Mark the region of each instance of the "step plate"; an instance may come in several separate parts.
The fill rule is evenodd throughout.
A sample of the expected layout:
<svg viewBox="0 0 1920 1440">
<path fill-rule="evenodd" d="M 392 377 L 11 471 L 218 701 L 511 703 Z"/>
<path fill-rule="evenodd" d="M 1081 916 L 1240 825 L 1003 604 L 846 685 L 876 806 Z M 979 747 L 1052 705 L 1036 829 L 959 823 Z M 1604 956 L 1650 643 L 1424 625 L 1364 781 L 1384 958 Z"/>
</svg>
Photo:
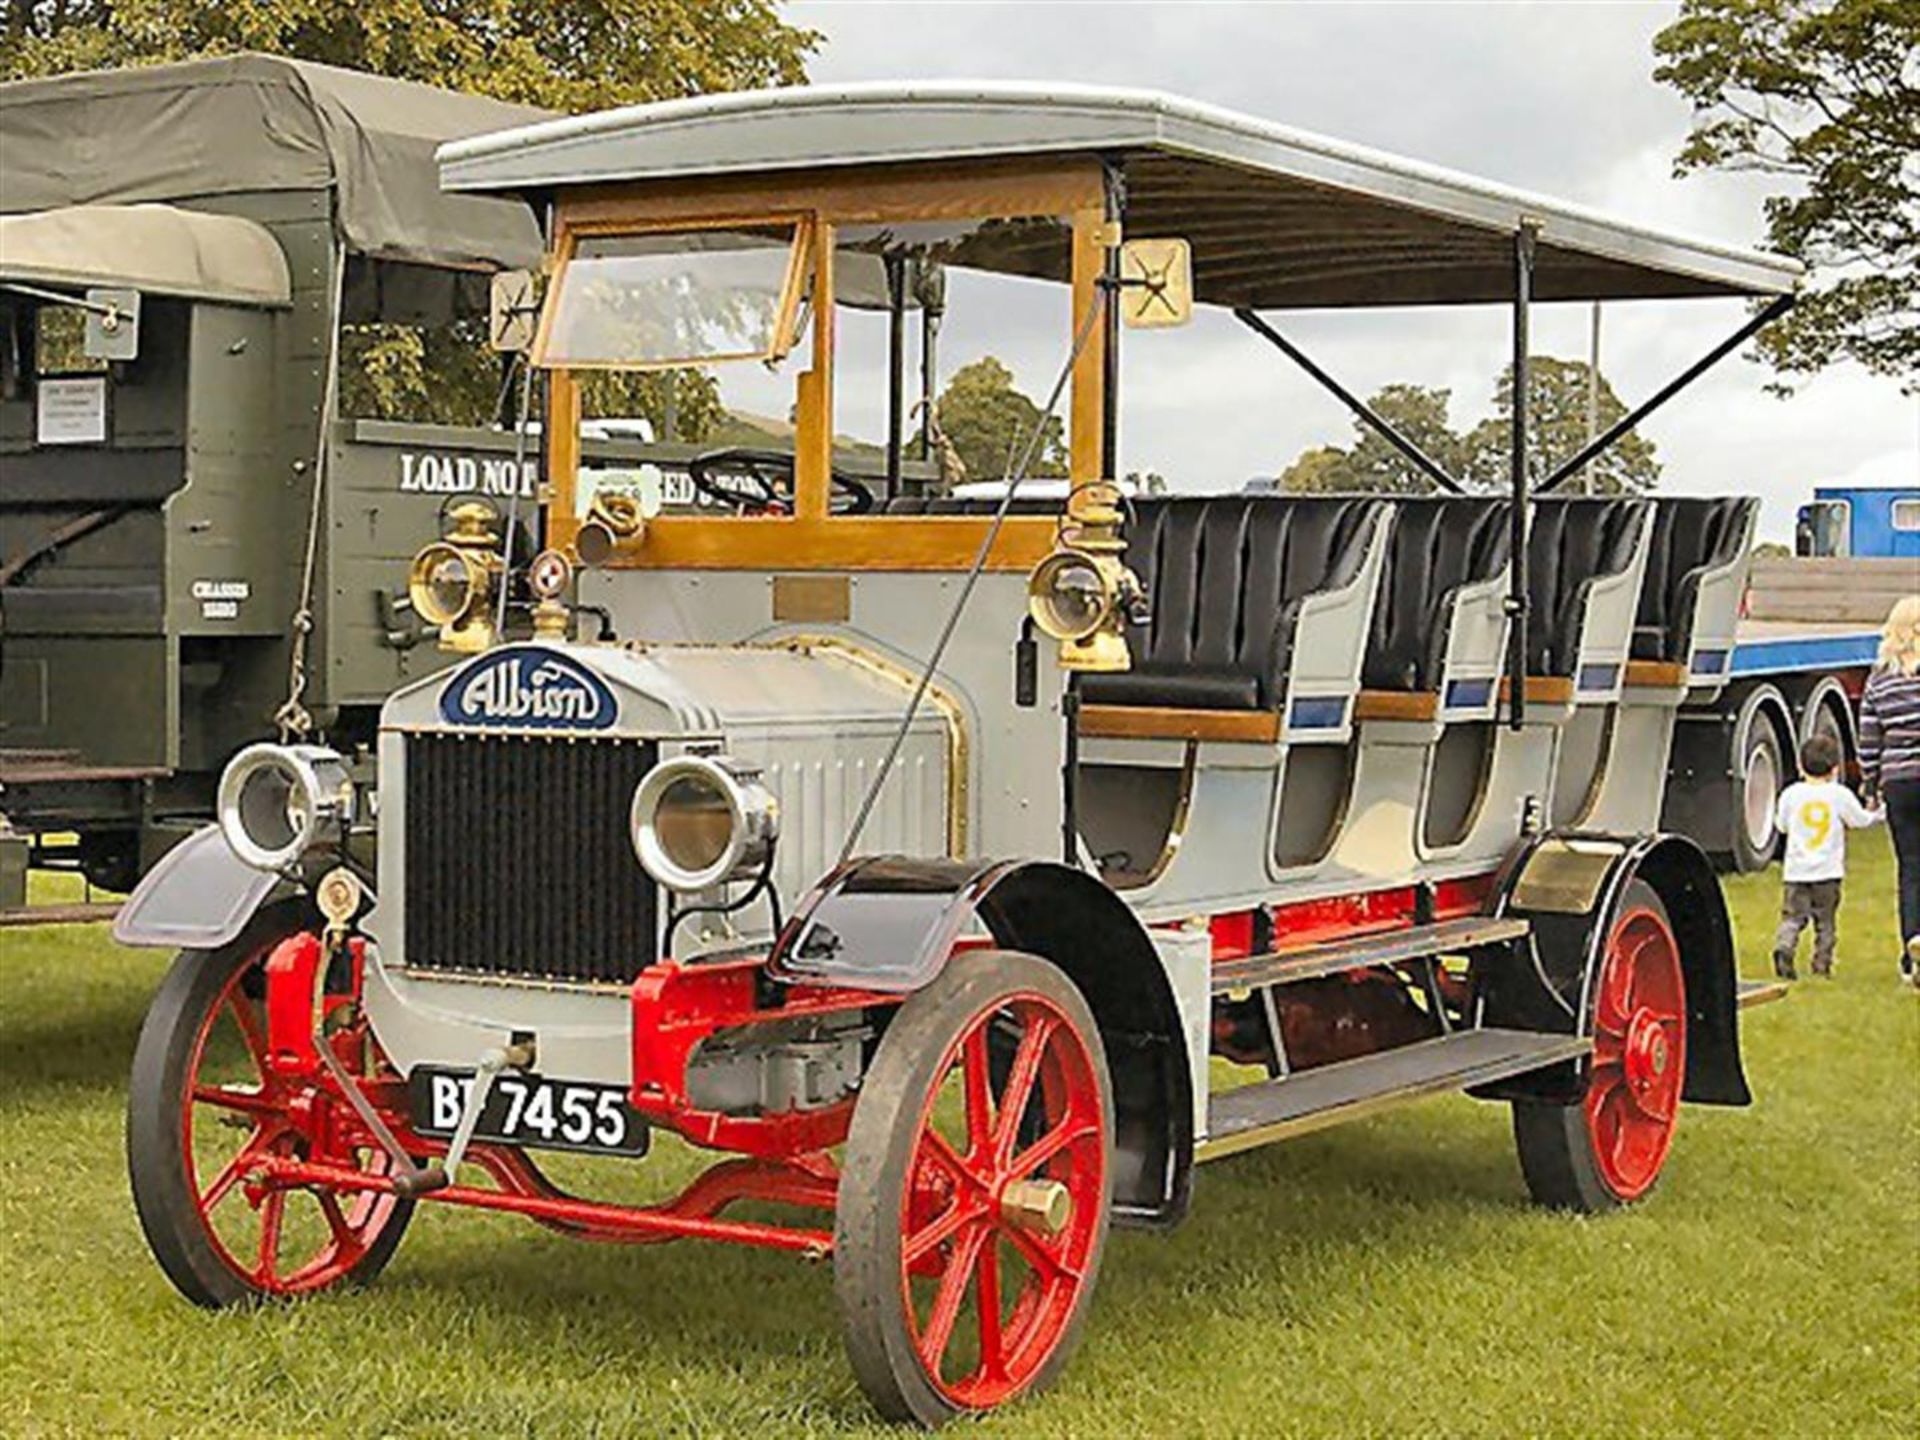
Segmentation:
<svg viewBox="0 0 1920 1440">
<path fill-rule="evenodd" d="M 1215 994 L 1275 984 L 1282 984 L 1377 965 L 1399 963 L 1442 954 L 1452 954 L 1524 937 L 1532 928 L 1527 920 L 1515 918 L 1477 916 L 1411 928 L 1374 934 L 1289 951 L 1223 962 L 1213 968 L 1211 984 Z"/>
<path fill-rule="evenodd" d="M 1197 1149 L 1196 1158 L 1205 1161 L 1368 1115 L 1401 1103 L 1494 1081 L 1584 1055 L 1591 1043 L 1584 1037 L 1500 1029 L 1484 1029 L 1459 1033 L 1220 1093 L 1209 1104 L 1209 1136 Z"/>
</svg>

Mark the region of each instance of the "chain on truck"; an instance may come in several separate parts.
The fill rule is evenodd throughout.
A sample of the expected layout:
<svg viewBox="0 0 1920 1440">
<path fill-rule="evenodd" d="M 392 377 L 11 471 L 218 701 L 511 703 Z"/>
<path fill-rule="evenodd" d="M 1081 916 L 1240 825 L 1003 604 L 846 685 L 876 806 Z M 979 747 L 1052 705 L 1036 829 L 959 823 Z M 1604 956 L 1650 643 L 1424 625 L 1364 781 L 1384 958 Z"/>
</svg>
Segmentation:
<svg viewBox="0 0 1920 1440">
<path fill-rule="evenodd" d="M 464 518 L 412 558 L 413 597 L 463 662 L 403 686 L 381 707 L 375 786 L 326 745 L 252 745 L 221 776 L 217 823 L 168 853 L 119 916 L 120 939 L 182 949 L 146 1017 L 132 1076 L 127 1150 L 140 1223 L 168 1280 L 207 1307 L 369 1281 L 390 1261 L 418 1210 L 458 1206 L 514 1213 L 582 1242 L 734 1242 L 827 1261 L 852 1371 L 881 1413 L 929 1425 L 1022 1398 L 1057 1377 L 1087 1320 L 1111 1225 L 1168 1230 L 1204 1197 L 1203 1163 L 1450 1090 L 1509 1107 L 1525 1189 L 1543 1205 L 1602 1213 L 1645 1197 L 1669 1164 L 1684 1104 L 1747 1105 L 1731 924 L 1708 856 L 1658 827 L 1664 764 L 1682 710 L 1724 687 L 1756 511 L 1750 498 L 1565 498 L 1558 486 L 1620 432 L 1565 460 L 1531 453 L 1525 380 L 1537 302 L 1732 297 L 1763 303 L 1690 377 L 1790 304 L 1793 264 L 1623 224 L 1541 197 L 1161 95 L 1081 87 L 807 88 L 680 101 L 518 128 L 441 150 L 451 193 L 521 197 L 548 215 L 549 280 L 527 343 L 545 393 L 545 550 L 523 568 Z M 995 496 L 926 498 L 899 489 L 905 347 L 891 349 L 887 481 L 863 484 L 834 463 L 842 260 L 1015 276 L 1055 303 L 1055 381 Z M 1121 494 L 1121 349 L 1149 358 L 1199 304 L 1244 327 L 1247 365 L 1286 356 L 1431 474 L 1440 497 Z M 1292 338 L 1291 311 L 1413 304 L 1498 305 L 1510 324 L 1516 413 L 1508 492 L 1476 496 L 1362 403 Z M 580 387 L 595 370 L 762 364 L 792 388 L 794 449 L 695 474 L 715 506 L 671 515 L 636 501 L 581 509 Z M 551 1150 L 641 1166 L 665 1136 L 708 1163 L 678 1194 L 645 1204 L 554 1175 Z M 1066 495 L 1022 491 L 1054 414 L 1066 420 Z M 534 601 L 525 637 L 502 625 L 516 576 Z"/>
</svg>

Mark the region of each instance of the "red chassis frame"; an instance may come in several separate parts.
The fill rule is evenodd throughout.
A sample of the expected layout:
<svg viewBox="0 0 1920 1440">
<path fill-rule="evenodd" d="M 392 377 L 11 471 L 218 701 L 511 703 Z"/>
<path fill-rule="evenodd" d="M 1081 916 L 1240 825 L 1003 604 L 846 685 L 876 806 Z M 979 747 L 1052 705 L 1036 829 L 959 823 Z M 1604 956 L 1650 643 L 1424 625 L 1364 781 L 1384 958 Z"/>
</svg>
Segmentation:
<svg viewBox="0 0 1920 1440">
<path fill-rule="evenodd" d="M 775 1007 L 762 1003 L 763 961 L 752 957 L 695 965 L 666 960 L 646 968 L 632 986 L 633 1032 L 631 1104 L 644 1118 L 705 1148 L 731 1153 L 670 1199 L 647 1207 L 600 1202 L 569 1194 L 553 1184 L 523 1150 L 475 1143 L 467 1157 L 490 1175 L 496 1188 L 446 1184 L 421 1198 L 520 1215 L 575 1238 L 618 1243 L 656 1243 L 683 1238 L 731 1241 L 823 1258 L 832 1252 L 830 1229 L 722 1219 L 719 1212 L 738 1201 L 751 1200 L 832 1212 L 839 1174 L 827 1151 L 845 1140 L 854 1101 L 776 1116 L 737 1116 L 698 1108 L 687 1095 L 687 1064 L 699 1045 L 720 1031 L 898 1005 L 906 995 L 824 985 L 789 988 Z M 361 1119 L 316 1048 L 314 997 L 330 950 L 320 936 L 305 932 L 281 942 L 266 963 L 267 1063 L 279 1078 L 307 1089 L 294 1114 L 312 1155 L 342 1156 L 382 1146 L 379 1136 Z M 1425 887 L 1409 886 L 1221 914 L 1210 919 L 1216 963 L 1252 954 L 1264 910 L 1275 951 L 1482 912 L 1494 889 L 1491 873 Z M 270 1189 L 308 1187 L 343 1192 L 401 1193 L 395 1177 L 317 1160 L 266 1154 L 246 1172 L 246 1192 L 257 1205 Z M 417 1159 L 445 1155 L 447 1143 L 412 1130 L 402 1076 L 387 1072 L 359 1084 L 360 1093 L 405 1152 Z M 347 990 L 327 992 L 320 1011 L 330 1015 L 356 1003 L 364 964 L 364 940 L 345 940 Z M 344 1062 L 358 1034 L 338 1030 L 324 1040 Z"/>
<path fill-rule="evenodd" d="M 742 1200 L 832 1211 L 839 1177 L 827 1149 L 844 1139 L 853 1102 L 783 1116 L 740 1117 L 699 1110 L 686 1099 L 686 1062 L 700 1041 L 723 1029 L 900 1003 L 906 997 L 826 986 L 791 992 L 777 1010 L 759 1005 L 756 990 L 761 961 L 749 959 L 693 967 L 667 961 L 648 968 L 632 988 L 635 1011 L 634 1081 L 629 1100 L 642 1115 L 708 1148 L 731 1150 L 737 1157 L 710 1166 L 675 1197 L 648 1207 L 600 1202 L 572 1195 L 553 1185 L 526 1153 L 514 1147 L 474 1144 L 466 1155 L 493 1179 L 496 1189 L 446 1184 L 421 1198 L 522 1215 L 576 1239 L 653 1244 L 681 1238 L 721 1239 L 824 1258 L 833 1248 L 830 1229 L 720 1219 L 722 1209 Z M 292 1116 L 314 1155 L 342 1156 L 382 1146 L 380 1138 L 358 1114 L 316 1046 L 314 997 L 330 951 L 320 936 L 305 932 L 280 942 L 266 963 L 267 1066 L 280 1078 L 306 1089 Z M 249 1167 L 244 1186 L 256 1205 L 274 1188 L 309 1187 L 340 1192 L 402 1193 L 394 1176 L 311 1159 L 266 1154 Z M 403 1077 L 388 1073 L 360 1083 L 357 1089 L 405 1152 L 416 1159 L 445 1155 L 447 1142 L 412 1130 Z M 321 1011 L 330 1015 L 355 1002 L 364 961 L 364 941 L 347 940 L 349 991 L 328 991 Z M 359 1036 L 339 1030 L 319 1041 L 336 1048 L 359 1042 Z"/>
</svg>

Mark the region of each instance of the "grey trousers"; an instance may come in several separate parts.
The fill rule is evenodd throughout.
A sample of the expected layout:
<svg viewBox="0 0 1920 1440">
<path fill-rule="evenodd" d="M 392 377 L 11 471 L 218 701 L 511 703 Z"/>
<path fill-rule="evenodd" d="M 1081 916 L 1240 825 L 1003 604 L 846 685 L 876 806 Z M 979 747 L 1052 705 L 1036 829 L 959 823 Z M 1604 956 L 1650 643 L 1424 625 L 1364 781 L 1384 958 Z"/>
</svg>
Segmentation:
<svg viewBox="0 0 1920 1440">
<path fill-rule="evenodd" d="M 1782 913 L 1775 940 L 1775 956 L 1790 963 L 1795 953 L 1801 932 L 1811 920 L 1814 929 L 1812 964 L 1817 973 L 1831 969 L 1837 940 L 1837 912 L 1841 896 L 1842 882 L 1836 879 L 1816 882 L 1788 882 L 1784 884 Z"/>
</svg>

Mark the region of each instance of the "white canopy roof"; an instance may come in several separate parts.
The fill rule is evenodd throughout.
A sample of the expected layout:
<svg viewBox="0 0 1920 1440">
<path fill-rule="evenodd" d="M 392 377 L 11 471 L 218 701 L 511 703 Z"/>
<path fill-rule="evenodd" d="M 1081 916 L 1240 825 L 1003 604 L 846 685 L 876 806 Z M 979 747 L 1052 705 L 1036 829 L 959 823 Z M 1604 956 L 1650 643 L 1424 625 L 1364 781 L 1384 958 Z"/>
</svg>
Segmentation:
<svg viewBox="0 0 1920 1440">
<path fill-rule="evenodd" d="M 286 259 L 278 243 L 262 225 L 238 217 L 192 211 L 164 204 L 81 205 L 17 215 L 0 215 L 0 279 L 44 285 L 126 287 L 150 294 L 279 308 L 290 304 L 290 280 Z"/>
<path fill-rule="evenodd" d="M 1119 160 L 1126 170 L 1126 227 L 1132 235 L 1186 235 L 1194 244 L 1196 289 L 1204 301 L 1261 308 L 1482 302 L 1512 298 L 1512 235 L 1525 222 L 1540 227 L 1535 292 L 1542 300 L 1711 295 L 1769 295 L 1790 291 L 1801 269 L 1780 258 L 1654 231 L 1557 200 L 1249 116 L 1155 92 L 1068 85 L 872 83 L 721 94 L 571 117 L 447 143 L 439 151 L 443 184 L 450 190 L 543 192 L 568 185 L 814 168 L 1077 152 Z M 1005 267 L 1041 274 L 1051 262 L 1036 258 Z"/>
</svg>

